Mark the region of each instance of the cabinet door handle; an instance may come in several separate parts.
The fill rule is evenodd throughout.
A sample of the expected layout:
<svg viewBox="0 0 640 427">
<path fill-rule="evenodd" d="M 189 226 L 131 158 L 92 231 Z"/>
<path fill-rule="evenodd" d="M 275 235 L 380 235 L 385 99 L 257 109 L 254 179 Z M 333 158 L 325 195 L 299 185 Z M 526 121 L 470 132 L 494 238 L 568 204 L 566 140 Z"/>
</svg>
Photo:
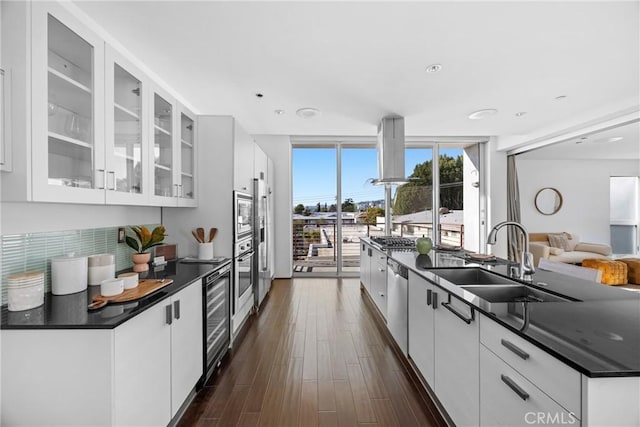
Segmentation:
<svg viewBox="0 0 640 427">
<path fill-rule="evenodd" d="M 471 309 L 471 317 L 469 318 L 464 315 L 454 308 L 452 307 L 450 302 L 442 302 L 441 305 L 466 323 L 469 324 L 474 320 L 474 311 L 472 307 Z"/>
<path fill-rule="evenodd" d="M 166 312 L 165 311 L 166 317 L 166 323 L 169 325 L 171 325 L 173 320 L 172 310 L 172 306 L 171 305 L 167 305 L 165 308 Z"/>
<path fill-rule="evenodd" d="M 178 197 L 179 195 L 178 188 L 178 184 L 173 184 L 174 188 L 174 193 L 173 197 Z"/>
<path fill-rule="evenodd" d="M 178 301 L 174 301 L 174 306 L 175 320 L 180 319 L 180 300 L 176 300 Z"/>
<path fill-rule="evenodd" d="M 106 187 L 106 178 L 105 169 L 97 169 L 96 171 L 101 173 L 102 175 L 102 186 L 98 187 L 96 188 L 103 191 Z M 99 181 L 97 178 L 95 179 L 98 181 Z"/>
<path fill-rule="evenodd" d="M 181 184 L 178 185 L 179 191 L 179 197 L 183 198 L 183 185 Z"/>
<path fill-rule="evenodd" d="M 115 171 L 108 171 L 107 174 L 112 176 L 112 184 L 113 185 L 109 186 L 109 181 L 107 178 L 107 189 L 110 190 L 115 191 L 116 189 L 116 180 Z"/>
<path fill-rule="evenodd" d="M 518 347 L 514 344 L 510 342 L 505 339 L 501 339 L 501 344 L 508 349 L 524 360 L 526 360 L 530 357 L 528 353 Z"/>
<path fill-rule="evenodd" d="M 438 295 L 434 290 L 432 293 L 432 308 L 435 309 L 437 308 L 438 302 Z"/>
<path fill-rule="evenodd" d="M 519 396 L 522 400 L 526 400 L 529 398 L 529 394 L 519 386 L 511 379 L 507 376 L 503 374 L 501 374 L 501 380 Z"/>
<path fill-rule="evenodd" d="M 433 291 L 430 289 L 428 289 L 427 292 L 427 306 L 431 305 L 432 301 L 432 297 Z"/>
</svg>

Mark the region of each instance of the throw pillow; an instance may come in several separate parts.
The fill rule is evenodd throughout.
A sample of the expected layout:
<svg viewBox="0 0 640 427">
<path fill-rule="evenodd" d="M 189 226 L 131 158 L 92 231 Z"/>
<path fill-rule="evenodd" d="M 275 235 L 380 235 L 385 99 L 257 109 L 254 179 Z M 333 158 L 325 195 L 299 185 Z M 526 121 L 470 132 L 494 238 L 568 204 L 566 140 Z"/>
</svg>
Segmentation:
<svg viewBox="0 0 640 427">
<path fill-rule="evenodd" d="M 549 250 L 549 254 L 552 255 L 561 255 L 564 251 L 563 249 L 555 247 L 550 247 Z"/>
<path fill-rule="evenodd" d="M 578 237 L 565 232 L 564 234 L 567 236 L 568 240 L 568 244 L 569 248 L 568 251 L 573 251 L 576 249 L 575 248 L 579 242 Z"/>
<path fill-rule="evenodd" d="M 553 247 L 562 249 L 565 251 L 571 251 L 569 244 L 567 236 L 563 233 L 559 234 L 548 234 L 548 238 L 550 246 Z"/>
</svg>

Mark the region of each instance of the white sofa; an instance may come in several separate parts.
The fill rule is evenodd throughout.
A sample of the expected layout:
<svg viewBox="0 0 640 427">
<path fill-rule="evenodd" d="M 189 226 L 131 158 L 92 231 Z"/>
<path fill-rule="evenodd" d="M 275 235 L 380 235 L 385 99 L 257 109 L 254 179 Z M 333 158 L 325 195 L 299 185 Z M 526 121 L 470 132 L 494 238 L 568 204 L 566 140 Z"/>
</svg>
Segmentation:
<svg viewBox="0 0 640 427">
<path fill-rule="evenodd" d="M 566 234 L 573 250 L 566 250 L 551 246 L 548 238 L 548 234 L 564 234 L 562 233 L 529 233 L 530 242 L 529 245 L 529 250 L 532 254 L 534 259 L 534 265 L 537 266 L 540 259 L 547 259 L 551 261 L 573 264 L 580 264 L 584 259 L 593 258 L 610 259 L 612 250 L 610 245 L 604 244 L 580 242 L 578 236 L 567 233 Z"/>
</svg>

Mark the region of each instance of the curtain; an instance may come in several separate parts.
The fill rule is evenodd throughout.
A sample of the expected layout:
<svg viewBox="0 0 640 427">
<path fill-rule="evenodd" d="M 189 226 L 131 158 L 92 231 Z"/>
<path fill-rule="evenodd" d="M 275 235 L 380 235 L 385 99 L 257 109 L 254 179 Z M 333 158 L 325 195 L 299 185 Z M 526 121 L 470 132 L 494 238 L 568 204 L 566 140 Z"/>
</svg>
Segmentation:
<svg viewBox="0 0 640 427">
<path fill-rule="evenodd" d="M 520 198 L 515 155 L 509 155 L 507 158 L 507 197 L 508 201 L 507 212 L 507 220 L 521 223 L 520 206 Z M 508 237 L 508 259 L 511 261 L 520 261 L 519 256 L 522 252 L 523 246 L 523 241 L 520 230 L 510 226 L 507 231 Z"/>
</svg>

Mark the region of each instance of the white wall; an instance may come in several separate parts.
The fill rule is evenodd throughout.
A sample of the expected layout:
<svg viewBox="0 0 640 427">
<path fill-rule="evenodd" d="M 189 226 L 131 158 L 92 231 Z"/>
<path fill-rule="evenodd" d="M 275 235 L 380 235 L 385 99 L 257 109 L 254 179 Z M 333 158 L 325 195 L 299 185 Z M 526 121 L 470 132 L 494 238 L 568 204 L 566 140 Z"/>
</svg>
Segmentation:
<svg viewBox="0 0 640 427">
<path fill-rule="evenodd" d="M 519 155 L 516 159 L 520 189 L 522 222 L 530 232 L 560 232 L 564 231 L 577 234 L 584 242 L 610 243 L 610 191 L 609 180 L 610 176 L 640 176 L 640 165 L 637 160 L 544 160 L 522 159 Z M 563 196 L 563 205 L 558 213 L 548 216 L 538 213 L 534 204 L 535 193 L 543 187 L 555 187 Z"/>
<path fill-rule="evenodd" d="M 505 151 L 498 151 L 498 142 L 497 138 L 493 137 L 484 146 L 485 161 L 482 165 L 483 182 L 485 189 L 487 212 L 481 212 L 480 219 L 481 223 L 486 222 L 485 232 L 487 233 L 494 225 L 507 219 L 507 156 Z M 507 229 L 500 231 L 496 244 L 491 246 L 487 245 L 486 253 L 491 253 L 502 258 L 507 258 Z M 486 241 L 486 234 L 481 240 Z"/>
<path fill-rule="evenodd" d="M 288 278 L 292 276 L 292 219 L 291 168 L 291 144 L 289 136 L 281 135 L 254 135 L 255 141 L 269 157 L 273 160 L 275 173 L 274 195 L 275 211 L 274 225 L 275 243 L 275 278 Z"/>
<path fill-rule="evenodd" d="M 19 234 L 33 232 L 44 232 L 85 229 L 141 224 L 152 224 L 161 222 L 161 213 L 160 208 L 152 207 L 104 206 L 72 204 L 38 203 L 32 202 L 2 202 L 0 207 L 1 211 L 1 226 L 2 234 Z"/>
</svg>

